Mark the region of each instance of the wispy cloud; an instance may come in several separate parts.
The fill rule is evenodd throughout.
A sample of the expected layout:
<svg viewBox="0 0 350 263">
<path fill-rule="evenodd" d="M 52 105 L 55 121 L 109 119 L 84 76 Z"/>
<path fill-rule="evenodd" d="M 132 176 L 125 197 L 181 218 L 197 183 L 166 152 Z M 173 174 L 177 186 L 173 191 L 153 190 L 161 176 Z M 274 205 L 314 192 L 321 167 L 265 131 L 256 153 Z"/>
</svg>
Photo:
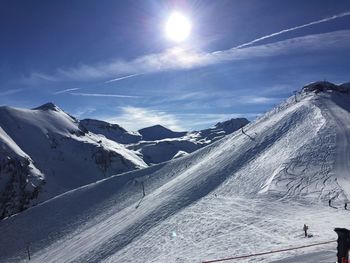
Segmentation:
<svg viewBox="0 0 350 263">
<path fill-rule="evenodd" d="M 211 63 L 210 54 L 198 53 L 180 48 L 173 48 L 162 53 L 152 54 L 144 56 L 128 61 L 118 60 L 111 63 L 103 63 L 91 66 L 92 65 L 84 65 L 76 68 L 60 69 L 54 74 L 56 79 L 86 81 L 94 79 L 109 78 L 112 76 L 120 75 L 122 77 L 113 79 L 116 81 L 149 73 L 180 69 L 187 69 L 202 65 L 207 65 Z"/>
<path fill-rule="evenodd" d="M 276 98 L 261 96 L 241 96 L 239 102 L 242 104 L 271 104 L 279 102 L 284 99 L 282 98 Z"/>
<path fill-rule="evenodd" d="M 350 11 L 339 14 L 305 24 L 279 31 L 236 46 L 230 49 L 208 53 L 193 50 L 177 48 L 171 49 L 161 53 L 145 55 L 129 61 L 117 60 L 111 63 L 102 63 L 94 65 L 83 65 L 78 67 L 59 69 L 51 76 L 39 73 L 33 73 L 29 79 L 41 79 L 51 81 L 64 80 L 87 81 L 95 79 L 107 79 L 115 76 L 119 77 L 106 81 L 106 83 L 115 82 L 149 73 L 153 73 L 165 71 L 190 69 L 200 67 L 231 61 L 247 60 L 262 57 L 267 57 L 308 51 L 333 49 L 341 47 L 347 47 L 350 40 L 350 30 L 345 30 L 319 34 L 308 35 L 257 46 L 252 45 L 264 40 L 290 32 L 350 15 Z"/>
<path fill-rule="evenodd" d="M 92 93 L 78 93 L 72 92 L 74 93 L 70 93 L 71 95 L 78 96 L 95 97 L 106 97 L 123 98 L 139 98 L 139 96 L 124 95 L 116 94 L 108 94 Z"/>
<path fill-rule="evenodd" d="M 243 48 L 234 48 L 222 51 L 218 51 L 210 53 L 201 53 L 188 50 L 184 50 L 179 48 L 170 50 L 163 53 L 147 55 L 130 61 L 119 61 L 109 64 L 102 64 L 94 66 L 90 66 L 86 65 L 82 67 L 60 70 L 56 74 L 55 79 L 84 81 L 101 78 L 107 78 L 114 75 L 122 75 L 126 74 L 139 75 L 140 71 L 142 74 L 160 72 L 164 71 L 189 69 L 217 64 L 230 61 L 238 61 L 264 57 L 276 56 L 286 54 L 292 54 L 300 52 L 326 50 L 344 47 L 348 47 L 350 40 L 350 30 L 344 30 L 327 33 L 303 36 L 263 45 L 254 46 Z"/>
<path fill-rule="evenodd" d="M 0 96 L 6 96 L 15 94 L 20 92 L 24 89 L 12 89 L 8 90 L 2 91 L 0 93 Z"/>
<path fill-rule="evenodd" d="M 57 73 L 50 75 L 37 72 L 33 72 L 28 76 L 23 76 L 20 80 L 21 83 L 28 84 L 38 84 L 42 82 L 43 81 L 53 82 L 62 80 L 62 79 Z"/>
<path fill-rule="evenodd" d="M 261 89 L 261 94 L 265 95 L 265 96 L 267 95 L 284 94 L 292 95 L 292 91 L 295 90 L 296 86 L 297 85 L 287 84 L 277 84 L 279 85 L 274 85 L 265 87 Z"/>
<path fill-rule="evenodd" d="M 153 97 L 148 101 L 152 106 L 157 107 L 164 107 L 165 104 L 167 107 L 174 108 L 181 107 L 181 111 L 204 111 L 216 109 L 226 109 L 226 110 L 242 106 L 259 105 L 273 105 L 278 103 L 284 100 L 286 96 L 291 95 L 291 93 L 289 94 L 275 95 L 281 93 L 277 92 L 269 92 L 265 93 L 262 91 L 257 91 L 255 95 L 238 95 L 230 90 L 228 91 L 223 91 L 214 93 L 206 92 L 188 92 L 188 97 L 186 92 L 175 96 L 171 96 Z"/>
<path fill-rule="evenodd" d="M 56 94 L 54 95 L 61 94 L 73 91 L 79 90 L 81 88 L 71 88 L 67 89 L 61 90 L 53 93 Z"/>
<path fill-rule="evenodd" d="M 89 107 L 80 107 L 73 112 L 73 116 L 78 117 L 76 118 L 80 118 L 86 116 L 95 112 L 97 108 L 93 107 L 87 106 Z"/>
</svg>

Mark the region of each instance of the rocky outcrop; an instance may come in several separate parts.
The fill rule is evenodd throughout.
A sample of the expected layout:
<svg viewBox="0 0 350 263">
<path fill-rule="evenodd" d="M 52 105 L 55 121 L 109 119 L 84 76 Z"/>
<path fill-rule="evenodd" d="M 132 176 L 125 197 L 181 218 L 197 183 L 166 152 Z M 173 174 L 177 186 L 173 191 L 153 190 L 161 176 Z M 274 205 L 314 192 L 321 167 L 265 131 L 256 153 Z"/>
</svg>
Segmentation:
<svg viewBox="0 0 350 263">
<path fill-rule="evenodd" d="M 41 189 L 45 182 L 42 178 L 33 180 L 35 179 L 31 174 L 30 160 L 25 159 L 21 160 L 15 159 L 8 157 L 6 157 L 0 160 L 0 177 L 2 188 L 0 195 L 0 220 L 6 217 L 22 211 L 36 203 L 36 199 Z"/>
</svg>

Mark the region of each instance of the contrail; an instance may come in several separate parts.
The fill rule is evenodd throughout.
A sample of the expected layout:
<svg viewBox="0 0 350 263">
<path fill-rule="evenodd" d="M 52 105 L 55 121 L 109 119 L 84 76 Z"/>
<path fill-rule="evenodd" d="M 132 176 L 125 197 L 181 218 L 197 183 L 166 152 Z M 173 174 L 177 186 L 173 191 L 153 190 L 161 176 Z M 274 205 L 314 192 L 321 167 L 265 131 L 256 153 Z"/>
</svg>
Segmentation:
<svg viewBox="0 0 350 263">
<path fill-rule="evenodd" d="M 112 94 L 108 94 L 92 93 L 81 93 L 71 92 L 73 93 L 68 93 L 75 96 L 79 96 L 96 97 L 107 97 L 124 98 L 139 98 L 139 96 L 126 95 Z"/>
<path fill-rule="evenodd" d="M 134 74 L 121 77 L 106 81 L 103 83 L 109 83 L 118 81 L 123 80 L 129 78 L 135 77 L 138 76 L 146 74 L 144 73 L 136 73 L 138 74 Z"/>
<path fill-rule="evenodd" d="M 56 95 L 58 94 L 67 93 L 67 92 L 79 90 L 81 88 L 71 88 L 63 90 L 62 90 L 52 93 Z"/>
<path fill-rule="evenodd" d="M 350 15 L 350 11 L 349 11 L 339 14 L 319 20 L 315 21 L 302 25 L 294 27 L 287 29 L 268 35 L 264 36 L 246 43 L 240 45 L 233 48 L 234 49 L 238 49 L 244 47 L 249 46 L 253 44 L 261 41 L 267 39 L 289 32 L 297 30 L 303 28 L 318 24 L 322 23 L 336 19 L 344 17 Z"/>
</svg>

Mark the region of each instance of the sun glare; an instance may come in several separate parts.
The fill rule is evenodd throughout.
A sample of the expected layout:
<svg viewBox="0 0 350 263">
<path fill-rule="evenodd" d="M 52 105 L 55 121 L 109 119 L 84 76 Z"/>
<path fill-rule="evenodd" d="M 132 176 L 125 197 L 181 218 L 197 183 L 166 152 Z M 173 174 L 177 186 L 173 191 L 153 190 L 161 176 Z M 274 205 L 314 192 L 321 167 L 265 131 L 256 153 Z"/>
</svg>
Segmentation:
<svg viewBox="0 0 350 263">
<path fill-rule="evenodd" d="M 167 22 L 165 28 L 166 34 L 169 39 L 173 41 L 179 42 L 183 41 L 189 37 L 191 30 L 191 24 L 189 19 L 180 13 L 176 12 L 175 12 L 173 13 L 172 13 Z"/>
</svg>

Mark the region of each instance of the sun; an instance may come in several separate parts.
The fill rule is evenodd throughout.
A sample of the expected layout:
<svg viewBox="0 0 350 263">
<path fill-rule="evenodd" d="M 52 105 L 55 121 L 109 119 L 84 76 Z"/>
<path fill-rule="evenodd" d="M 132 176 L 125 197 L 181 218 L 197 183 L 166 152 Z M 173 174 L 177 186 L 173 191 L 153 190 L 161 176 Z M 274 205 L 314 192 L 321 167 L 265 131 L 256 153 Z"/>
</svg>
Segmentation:
<svg viewBox="0 0 350 263">
<path fill-rule="evenodd" d="M 191 23 L 189 19 L 185 16 L 179 12 L 175 12 L 170 15 L 165 27 L 166 36 L 171 40 L 177 42 L 181 42 L 187 39 L 189 36 L 191 32 Z"/>
</svg>

